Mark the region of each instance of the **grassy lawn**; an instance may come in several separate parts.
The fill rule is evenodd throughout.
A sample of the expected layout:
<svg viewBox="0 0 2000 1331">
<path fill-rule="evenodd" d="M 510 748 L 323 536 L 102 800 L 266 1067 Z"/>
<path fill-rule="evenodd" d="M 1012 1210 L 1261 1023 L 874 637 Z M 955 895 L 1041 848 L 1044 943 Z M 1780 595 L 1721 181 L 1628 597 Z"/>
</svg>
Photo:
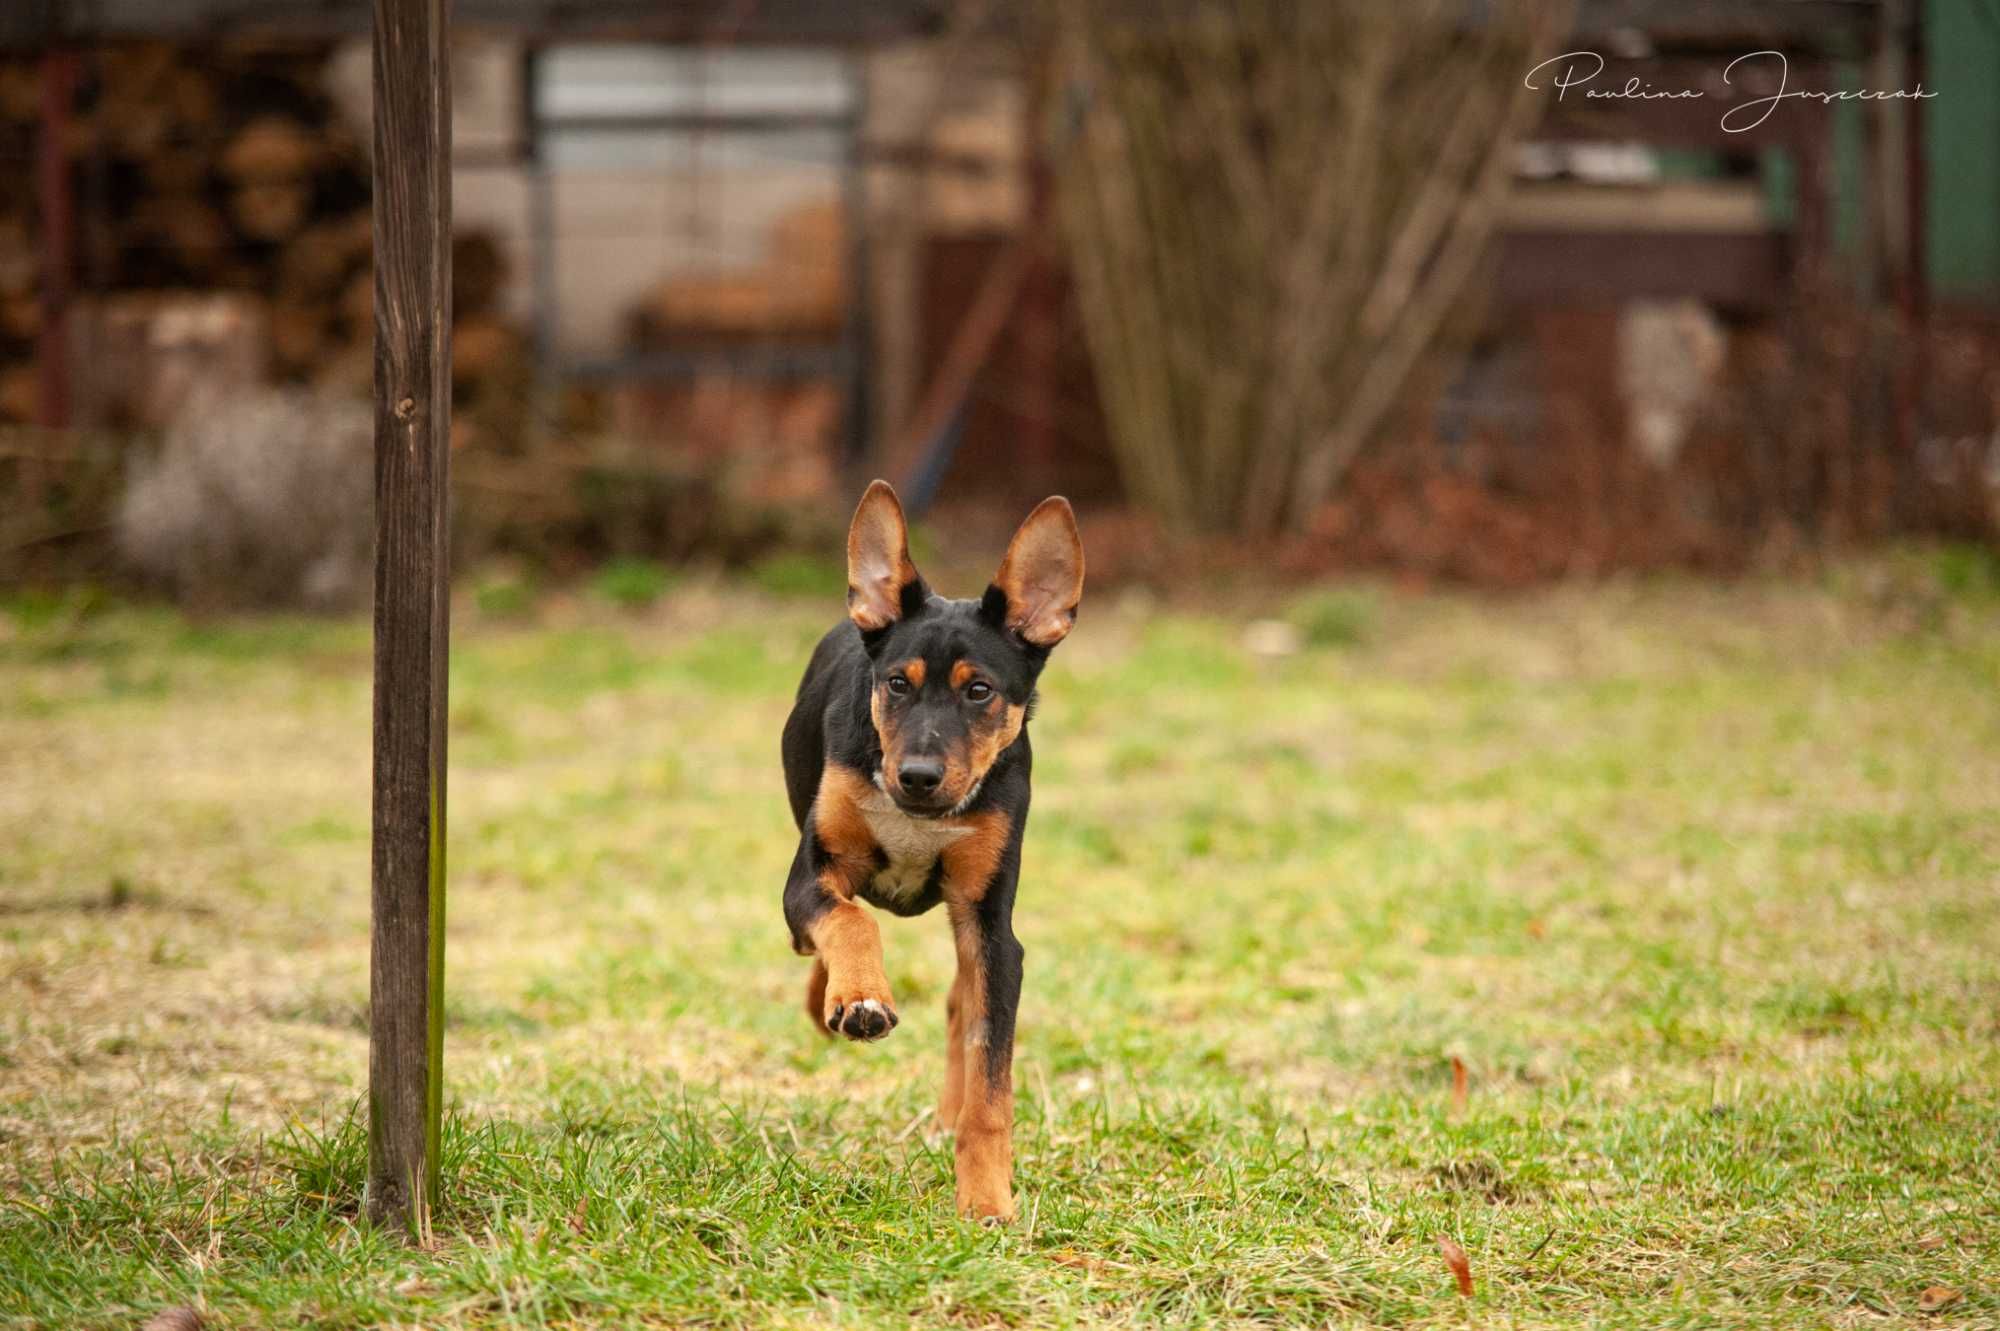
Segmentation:
<svg viewBox="0 0 2000 1331">
<path fill-rule="evenodd" d="M 1805 583 L 1631 584 L 1494 601 L 1347 591 L 1258 604 L 1307 626 L 1307 649 L 1275 661 L 1245 653 L 1241 614 L 1103 592 L 1049 669 L 1039 720 L 1036 798 L 1016 926 L 1029 952 L 1017 1073 L 1019 1222 L 991 1232 L 952 1219 L 951 1152 L 924 1131 L 939 1079 L 951 954 L 941 917 L 884 925 L 902 1026 L 877 1046 L 828 1045 L 809 1027 L 778 901 L 793 844 L 777 763 L 777 736 L 805 651 L 838 604 L 691 582 L 638 612 L 578 598 L 545 601 L 517 621 L 462 607 L 452 684 L 447 1200 L 432 1247 L 416 1252 L 356 1221 L 364 1146 L 354 1115 L 365 1067 L 369 686 L 366 624 L 259 620 L 194 625 L 163 611 L 20 602 L 0 625 L 0 1324 L 109 1327 L 190 1305 L 212 1325 L 1505 1325 L 1682 1326 L 2000 1325 L 2000 598 L 1959 587 L 1961 562 L 1915 551 Z M 1477 1292 L 1457 1294 L 1438 1237 L 1467 1250 Z"/>
</svg>

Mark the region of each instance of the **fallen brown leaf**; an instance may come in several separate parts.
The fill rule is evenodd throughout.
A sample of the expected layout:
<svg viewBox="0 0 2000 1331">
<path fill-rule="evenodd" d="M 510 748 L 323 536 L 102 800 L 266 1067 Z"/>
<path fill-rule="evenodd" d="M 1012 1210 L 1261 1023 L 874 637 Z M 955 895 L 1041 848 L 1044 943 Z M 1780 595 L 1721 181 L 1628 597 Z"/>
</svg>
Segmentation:
<svg viewBox="0 0 2000 1331">
<path fill-rule="evenodd" d="M 1437 1240 L 1439 1249 L 1456 1280 L 1461 1296 L 1471 1296 L 1473 1292 L 1473 1282 L 1467 1253 L 1456 1241 L 1446 1235 L 1439 1235 Z"/>
<path fill-rule="evenodd" d="M 1454 1055 L 1451 1059 L 1452 1076 L 1451 1111 L 1454 1115 L 1462 1115 L 1467 1107 L 1469 1075 L 1466 1066 L 1460 1057 Z"/>
<path fill-rule="evenodd" d="M 1938 1311 L 1958 1302 L 1963 1296 L 1961 1291 L 1949 1287 L 1933 1286 L 1922 1291 L 1918 1298 L 1917 1307 L 1919 1311 L 1928 1312 Z"/>
<path fill-rule="evenodd" d="M 192 1308 L 183 1306 L 160 1311 L 143 1323 L 142 1331 L 199 1331 L 203 1324 L 200 1315 Z"/>
<path fill-rule="evenodd" d="M 568 1220 L 568 1225 L 575 1234 L 582 1235 L 586 1233 L 587 1209 L 587 1197 L 580 1196 Z"/>
<path fill-rule="evenodd" d="M 1095 1274 L 1101 1272 L 1106 1265 L 1100 1260 L 1068 1248 L 1053 1250 L 1048 1255 L 1050 1261 L 1062 1266 Z"/>
<path fill-rule="evenodd" d="M 1945 1235 L 1932 1233 L 1924 1236 L 1917 1240 L 1915 1246 L 1919 1251 L 1933 1251 L 1944 1247 L 1949 1241 Z"/>
</svg>

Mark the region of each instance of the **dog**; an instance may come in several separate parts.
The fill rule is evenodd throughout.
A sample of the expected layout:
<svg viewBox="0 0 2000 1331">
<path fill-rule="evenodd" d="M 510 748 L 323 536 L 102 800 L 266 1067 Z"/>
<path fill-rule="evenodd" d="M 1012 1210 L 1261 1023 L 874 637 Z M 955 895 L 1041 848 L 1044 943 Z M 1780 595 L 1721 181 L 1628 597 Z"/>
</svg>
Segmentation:
<svg viewBox="0 0 2000 1331">
<path fill-rule="evenodd" d="M 1012 1050 L 1024 955 L 1011 926 L 1030 798 L 1031 751 L 1028 730 L 1042 667 L 1074 625 L 1084 580 L 1084 555 L 1072 507 L 1058 495 L 1037 505 L 1014 535 L 991 585 L 978 600 L 948 600 L 933 593 L 910 559 L 905 514 L 891 486 L 877 479 L 865 491 L 853 518 L 847 543 L 847 621 L 828 631 L 811 656 L 782 736 L 787 795 L 801 838 L 784 888 L 784 911 L 796 952 L 813 958 L 805 1006 L 822 1032 L 855 1040 L 880 1040 L 900 1021 L 885 974 L 879 928 L 867 905 L 908 917 L 945 905 L 956 946 L 957 972 L 947 1003 L 949 1040 L 937 1125 L 955 1134 L 956 1204 L 961 1217 L 998 1224 L 1012 1219 Z"/>
</svg>

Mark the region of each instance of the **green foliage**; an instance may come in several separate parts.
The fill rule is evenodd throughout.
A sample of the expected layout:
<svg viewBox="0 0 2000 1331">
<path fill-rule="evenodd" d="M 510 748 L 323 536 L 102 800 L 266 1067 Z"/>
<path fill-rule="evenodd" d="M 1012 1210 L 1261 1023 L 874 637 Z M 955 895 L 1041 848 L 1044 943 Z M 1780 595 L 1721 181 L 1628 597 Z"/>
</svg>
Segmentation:
<svg viewBox="0 0 2000 1331">
<path fill-rule="evenodd" d="M 752 565 L 749 571 L 750 580 L 763 590 L 775 596 L 816 599 L 837 609 L 846 591 L 846 573 L 844 564 L 839 561 L 801 554 L 783 554 L 765 558 Z"/>
<path fill-rule="evenodd" d="M 593 575 L 590 585 L 594 594 L 609 603 L 627 609 L 643 609 L 657 602 L 673 585 L 676 576 L 663 565 L 651 560 L 636 558 L 620 558 L 608 562 Z"/>
<path fill-rule="evenodd" d="M 1979 602 L 2000 599 L 2000 550 L 1984 544 L 1960 543 L 1942 546 L 1933 557 L 1934 574 L 1941 590 L 1954 599 Z"/>
<path fill-rule="evenodd" d="M 1316 591 L 1291 605 L 1288 617 L 1301 632 L 1307 645 L 1316 648 L 1350 648 L 1360 646 L 1371 636 L 1376 622 L 1378 608 L 1374 596 L 1348 588 Z"/>
<path fill-rule="evenodd" d="M 534 607 L 537 591 L 533 578 L 521 573 L 494 573 L 478 581 L 473 588 L 474 606 L 482 617 L 499 620 L 528 618 Z"/>
<path fill-rule="evenodd" d="M 53 627 L 78 624 L 116 607 L 116 599 L 103 589 L 89 583 L 56 590 L 25 589 L 0 596 L 0 607 L 18 630 L 25 632 L 46 631 Z"/>
</svg>

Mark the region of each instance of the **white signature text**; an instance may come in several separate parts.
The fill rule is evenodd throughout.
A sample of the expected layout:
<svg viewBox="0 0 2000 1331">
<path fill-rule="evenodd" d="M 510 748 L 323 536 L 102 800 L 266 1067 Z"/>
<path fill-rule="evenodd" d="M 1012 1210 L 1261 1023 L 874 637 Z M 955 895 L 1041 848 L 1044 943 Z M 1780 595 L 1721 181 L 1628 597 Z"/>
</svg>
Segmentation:
<svg viewBox="0 0 2000 1331">
<path fill-rule="evenodd" d="M 1920 82 L 1915 89 L 1860 89 L 1820 90 L 1788 88 L 1789 62 L 1784 52 L 1765 49 L 1736 57 L 1723 69 L 1722 82 L 1735 87 L 1739 76 L 1775 66 L 1775 91 L 1737 102 L 1723 114 L 1718 125 L 1726 133 L 1739 133 L 1758 128 L 1787 100 L 1817 101 L 1826 106 L 1838 101 L 1869 101 L 1936 98 L 1937 92 L 1924 90 Z M 1579 89 L 1586 100 L 1703 100 L 1709 95 L 1704 89 L 1657 89 L 1633 75 L 1617 86 L 1586 87 L 1605 71 L 1607 61 L 1595 51 L 1576 51 L 1559 55 L 1534 66 L 1523 80 L 1528 89 L 1539 91 L 1552 86 L 1560 103 L 1572 89 Z M 1555 66 L 1555 72 L 1546 85 L 1537 81 L 1538 76 Z"/>
</svg>

